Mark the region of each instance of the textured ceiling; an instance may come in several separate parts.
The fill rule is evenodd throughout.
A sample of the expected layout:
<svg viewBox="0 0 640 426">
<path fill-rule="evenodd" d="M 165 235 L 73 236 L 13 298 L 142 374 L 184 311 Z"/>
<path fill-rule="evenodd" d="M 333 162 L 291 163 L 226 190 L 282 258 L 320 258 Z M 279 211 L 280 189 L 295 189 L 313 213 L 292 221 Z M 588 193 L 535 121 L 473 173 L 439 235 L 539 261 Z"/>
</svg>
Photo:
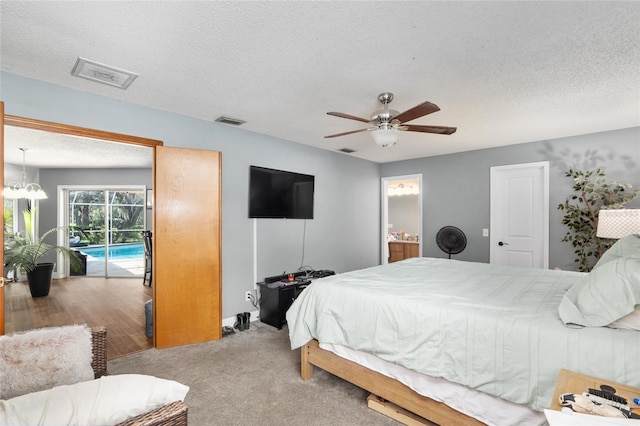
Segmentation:
<svg viewBox="0 0 640 426">
<path fill-rule="evenodd" d="M 355 149 L 352 155 L 379 163 L 603 131 L 640 125 L 640 2 L 475 1 L 471 2 L 354 2 L 338 1 L 316 2 L 194 2 L 43 2 L 1 1 L 1 67 L 3 71 L 211 121 L 221 115 L 247 120 L 244 129 L 330 150 Z M 395 147 L 379 148 L 367 132 L 326 140 L 323 136 L 366 127 L 365 123 L 325 115 L 332 110 L 367 118 L 378 107 L 377 94 L 385 90 L 396 94 L 391 108 L 402 111 L 428 100 L 440 106 L 439 112 L 414 120 L 411 124 L 454 126 L 459 130 L 451 136 L 404 132 Z M 126 91 L 71 76 L 71 70 L 79 56 L 140 74 Z"/>
<path fill-rule="evenodd" d="M 40 168 L 107 168 L 111 167 L 126 168 L 151 168 L 153 160 L 153 152 L 151 148 L 129 144 L 113 143 L 66 135 L 10 126 L 6 126 L 5 133 L 5 163 L 22 165 L 23 161 L 30 166 Z M 21 149 L 25 149 L 24 155 Z"/>
</svg>

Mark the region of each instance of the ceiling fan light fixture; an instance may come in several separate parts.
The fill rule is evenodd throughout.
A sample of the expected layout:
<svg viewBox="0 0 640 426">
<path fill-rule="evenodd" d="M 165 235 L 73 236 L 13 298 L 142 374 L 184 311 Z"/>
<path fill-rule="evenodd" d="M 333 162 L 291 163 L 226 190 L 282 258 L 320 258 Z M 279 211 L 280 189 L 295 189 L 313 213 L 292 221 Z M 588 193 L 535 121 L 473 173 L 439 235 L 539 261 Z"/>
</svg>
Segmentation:
<svg viewBox="0 0 640 426">
<path fill-rule="evenodd" d="M 435 112 L 441 110 L 438 106 L 428 101 L 423 102 L 401 113 L 388 108 L 388 104 L 393 100 L 393 93 L 389 92 L 384 92 L 378 95 L 378 99 L 383 105 L 383 109 L 376 110 L 369 119 L 339 112 L 327 112 L 328 115 L 367 123 L 372 127 L 349 131 L 325 136 L 325 138 L 331 138 L 348 135 L 365 131 L 371 132 L 373 138 L 377 145 L 381 147 L 389 147 L 395 145 L 399 137 L 401 131 L 442 134 L 450 135 L 456 131 L 456 127 L 417 125 L 405 124 L 411 121 Z"/>
<path fill-rule="evenodd" d="M 377 145 L 383 147 L 389 147 L 395 145 L 400 135 L 400 131 L 396 129 L 392 128 L 379 128 L 370 132 Z"/>
</svg>

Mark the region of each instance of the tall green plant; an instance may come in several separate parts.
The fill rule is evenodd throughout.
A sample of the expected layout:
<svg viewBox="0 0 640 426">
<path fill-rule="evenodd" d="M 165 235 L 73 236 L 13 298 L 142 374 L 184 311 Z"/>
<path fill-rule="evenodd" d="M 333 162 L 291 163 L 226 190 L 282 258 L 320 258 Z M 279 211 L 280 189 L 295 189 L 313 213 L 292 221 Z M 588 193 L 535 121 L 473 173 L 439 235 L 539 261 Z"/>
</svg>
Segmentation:
<svg viewBox="0 0 640 426">
<path fill-rule="evenodd" d="M 640 195 L 640 189 L 634 189 L 631 184 L 619 182 L 608 183 L 606 179 L 606 173 L 604 169 L 600 168 L 586 171 L 570 169 L 564 175 L 573 179 L 573 189 L 574 193 L 567 198 L 564 203 L 558 205 L 558 209 L 566 212 L 561 222 L 569 228 L 562 241 L 571 242 L 575 250 L 576 257 L 575 261 L 578 265 L 578 270 L 586 272 L 590 271 L 594 264 L 611 245 L 613 240 L 596 237 L 599 209 L 619 209 Z"/>
<path fill-rule="evenodd" d="M 80 261 L 75 252 L 63 246 L 52 245 L 46 242 L 47 238 L 54 238 L 58 231 L 65 230 L 64 227 L 53 228 L 41 235 L 39 239 L 36 239 L 33 234 L 33 212 L 29 211 L 24 211 L 26 231 L 24 237 L 21 233 L 11 234 L 5 233 L 4 259 L 6 267 L 16 270 L 24 270 L 27 272 L 33 271 L 44 257 L 53 253 L 59 253 L 66 257 L 70 262 L 72 266 L 80 266 Z"/>
</svg>

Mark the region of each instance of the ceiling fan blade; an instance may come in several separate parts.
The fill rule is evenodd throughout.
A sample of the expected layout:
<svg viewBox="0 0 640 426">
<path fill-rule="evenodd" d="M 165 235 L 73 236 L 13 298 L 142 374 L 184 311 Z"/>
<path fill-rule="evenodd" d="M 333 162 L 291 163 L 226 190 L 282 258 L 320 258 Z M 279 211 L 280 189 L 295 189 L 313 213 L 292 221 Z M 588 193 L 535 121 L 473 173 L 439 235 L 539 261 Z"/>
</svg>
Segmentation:
<svg viewBox="0 0 640 426">
<path fill-rule="evenodd" d="M 436 112 L 440 110 L 438 106 L 430 102 L 426 101 L 418 105 L 393 117 L 393 120 L 398 120 L 402 123 L 408 122 L 420 117 Z"/>
<path fill-rule="evenodd" d="M 404 125 L 406 131 L 423 132 L 428 133 L 432 133 L 449 135 L 455 133 L 457 129 L 456 127 L 437 126 L 417 125 Z"/>
<path fill-rule="evenodd" d="M 326 138 L 330 138 L 342 136 L 360 132 L 367 131 L 368 129 L 364 128 L 366 129 L 362 129 L 351 131 L 335 134 L 330 135 L 323 137 Z"/>
<path fill-rule="evenodd" d="M 338 117 L 355 120 L 367 123 L 370 123 L 371 120 L 355 116 L 348 114 L 337 112 L 327 112 L 328 115 L 336 116 Z"/>
</svg>

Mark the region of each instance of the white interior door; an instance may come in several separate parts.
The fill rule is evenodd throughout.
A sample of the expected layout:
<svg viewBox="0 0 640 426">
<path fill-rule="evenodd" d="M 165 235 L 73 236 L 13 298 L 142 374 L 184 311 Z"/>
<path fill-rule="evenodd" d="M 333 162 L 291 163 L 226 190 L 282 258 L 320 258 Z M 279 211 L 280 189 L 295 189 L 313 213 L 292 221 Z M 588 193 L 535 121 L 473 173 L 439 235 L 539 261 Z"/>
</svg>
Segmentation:
<svg viewBox="0 0 640 426">
<path fill-rule="evenodd" d="M 490 214 L 491 232 L 490 263 L 495 264 L 529 267 L 548 268 L 548 241 L 549 191 L 548 162 L 539 162 L 506 166 L 492 167 L 490 172 L 491 186 Z"/>
</svg>

